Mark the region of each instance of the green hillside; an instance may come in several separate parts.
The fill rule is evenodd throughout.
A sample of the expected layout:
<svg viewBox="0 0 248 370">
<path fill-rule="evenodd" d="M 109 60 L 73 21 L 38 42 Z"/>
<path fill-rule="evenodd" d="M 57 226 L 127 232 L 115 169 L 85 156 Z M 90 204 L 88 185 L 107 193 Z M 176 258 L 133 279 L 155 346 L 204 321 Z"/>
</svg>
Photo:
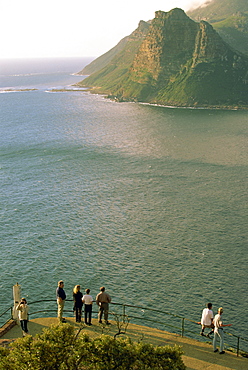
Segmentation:
<svg viewBox="0 0 248 370">
<path fill-rule="evenodd" d="M 248 55 L 248 14 L 242 13 L 236 13 L 236 14 L 219 22 L 214 23 L 213 26 L 224 40 L 231 46 L 235 49 L 240 51 Z"/>
<path fill-rule="evenodd" d="M 197 21 L 205 20 L 212 24 L 213 26 L 218 32 L 223 39 L 234 48 L 248 55 L 248 0 L 212 0 L 205 6 L 200 7 L 191 11 L 187 12 L 188 16 Z"/>
<path fill-rule="evenodd" d="M 188 16 L 197 21 L 204 20 L 209 21 L 207 22 L 212 23 L 223 20 L 229 17 L 238 12 L 244 13 L 248 13 L 248 4 L 247 0 L 212 0 L 201 6 L 187 12 Z"/>
</svg>

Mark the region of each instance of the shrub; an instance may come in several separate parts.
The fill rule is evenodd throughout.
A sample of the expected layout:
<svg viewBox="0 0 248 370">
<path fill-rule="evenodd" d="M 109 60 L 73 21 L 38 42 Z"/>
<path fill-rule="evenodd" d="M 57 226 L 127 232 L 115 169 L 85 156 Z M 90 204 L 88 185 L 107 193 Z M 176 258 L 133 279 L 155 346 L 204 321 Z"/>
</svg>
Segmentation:
<svg viewBox="0 0 248 370">
<path fill-rule="evenodd" d="M 162 346 L 160 347 L 149 344 L 133 342 L 129 339 L 120 338 L 116 339 L 107 335 L 102 335 L 94 339 L 90 339 L 88 335 L 79 331 L 75 334 L 74 328 L 68 324 L 53 325 L 34 337 L 28 336 L 18 339 L 7 349 L 0 349 L 0 370 L 25 370 L 29 369 L 34 370 L 108 370 L 116 369 L 121 370 L 158 370 L 162 369 L 171 370 L 186 370 L 181 357 L 182 353 L 179 347 Z"/>
</svg>

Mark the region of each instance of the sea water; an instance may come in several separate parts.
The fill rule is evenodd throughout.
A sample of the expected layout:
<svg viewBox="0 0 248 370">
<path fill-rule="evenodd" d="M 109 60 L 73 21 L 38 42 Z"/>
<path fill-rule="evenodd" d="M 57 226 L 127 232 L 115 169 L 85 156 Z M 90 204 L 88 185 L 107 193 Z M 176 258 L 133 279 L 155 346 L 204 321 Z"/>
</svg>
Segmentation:
<svg viewBox="0 0 248 370">
<path fill-rule="evenodd" d="M 83 290 L 89 287 L 93 296 L 97 294 L 100 286 L 105 285 L 114 302 L 124 303 L 163 310 L 198 321 L 207 302 L 212 301 L 215 314 L 219 306 L 223 306 L 225 321 L 234 325 L 229 332 L 248 338 L 247 319 L 247 288 L 248 268 L 247 245 L 247 111 L 170 108 L 130 103 L 118 103 L 82 90 L 73 90 L 70 86 L 84 78 L 73 74 L 83 68 L 90 60 L 78 60 L 1 62 L 0 78 L 1 166 L 1 249 L 0 312 L 12 304 L 12 287 L 17 281 L 22 287 L 22 294 L 30 301 L 54 298 L 58 279 L 64 279 L 67 296 L 71 298 L 73 285 L 80 284 Z"/>
</svg>

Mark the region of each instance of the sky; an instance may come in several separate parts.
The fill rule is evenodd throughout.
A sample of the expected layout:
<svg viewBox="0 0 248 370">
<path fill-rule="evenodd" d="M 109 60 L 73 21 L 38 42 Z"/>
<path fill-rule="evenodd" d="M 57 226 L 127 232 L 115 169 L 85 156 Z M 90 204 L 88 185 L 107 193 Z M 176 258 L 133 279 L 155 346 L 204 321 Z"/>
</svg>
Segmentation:
<svg viewBox="0 0 248 370">
<path fill-rule="evenodd" d="M 98 57 L 112 48 L 124 37 L 133 32 L 137 27 L 140 20 L 148 21 L 154 18 L 155 12 L 159 10 L 168 11 L 176 7 L 181 8 L 185 11 L 202 4 L 207 0 L 103 0 L 0 0 L 0 58 L 29 58 L 58 57 Z"/>
</svg>

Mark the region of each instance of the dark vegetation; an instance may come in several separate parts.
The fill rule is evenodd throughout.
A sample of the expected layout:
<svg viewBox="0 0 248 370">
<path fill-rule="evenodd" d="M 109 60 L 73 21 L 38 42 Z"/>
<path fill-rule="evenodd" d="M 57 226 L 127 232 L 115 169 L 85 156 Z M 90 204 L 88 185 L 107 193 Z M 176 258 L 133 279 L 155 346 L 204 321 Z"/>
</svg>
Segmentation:
<svg viewBox="0 0 248 370">
<path fill-rule="evenodd" d="M 88 369 L 101 370 L 110 370 L 114 369 L 125 370 L 157 370 L 161 369 L 172 370 L 186 370 L 181 357 L 182 353 L 180 347 L 160 346 L 154 346 L 150 344 L 132 342 L 131 340 L 118 337 L 117 339 L 107 335 L 102 335 L 92 339 L 86 334 L 83 334 L 80 330 L 76 332 L 73 326 L 69 324 L 59 324 L 43 330 L 42 334 L 33 337 L 29 335 L 23 338 L 18 339 L 7 348 L 0 347 L 0 370 L 25 370 L 29 369 L 36 370 L 84 370 Z"/>
</svg>

